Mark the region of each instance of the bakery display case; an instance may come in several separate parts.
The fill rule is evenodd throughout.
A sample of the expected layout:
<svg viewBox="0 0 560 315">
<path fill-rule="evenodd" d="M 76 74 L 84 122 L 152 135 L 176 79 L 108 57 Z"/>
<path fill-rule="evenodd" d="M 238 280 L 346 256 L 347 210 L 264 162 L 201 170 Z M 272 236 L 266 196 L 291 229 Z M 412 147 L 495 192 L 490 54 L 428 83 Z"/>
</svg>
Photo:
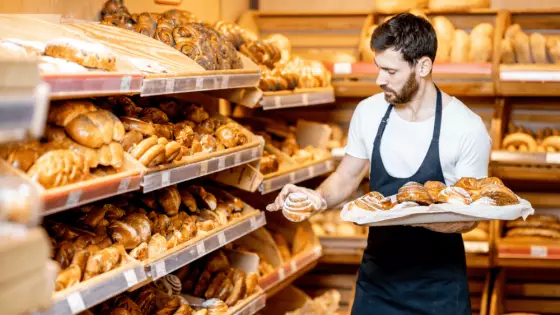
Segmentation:
<svg viewBox="0 0 560 315">
<path fill-rule="evenodd" d="M 518 10 L 503 12 L 506 16 L 506 24 L 499 36 L 500 61 L 498 79 L 499 77 L 498 91 L 501 96 L 558 96 L 558 90 L 560 78 L 559 74 L 560 68 L 558 67 L 559 59 L 560 43 L 558 42 L 560 26 L 558 22 L 559 10 L 528 10 L 524 11 Z"/>
<path fill-rule="evenodd" d="M 545 270 L 509 269 L 501 269 L 496 277 L 491 296 L 490 310 L 489 315 L 503 315 L 526 314 L 536 315 L 557 314 L 560 307 L 559 300 L 559 275 L 557 269 Z"/>
</svg>

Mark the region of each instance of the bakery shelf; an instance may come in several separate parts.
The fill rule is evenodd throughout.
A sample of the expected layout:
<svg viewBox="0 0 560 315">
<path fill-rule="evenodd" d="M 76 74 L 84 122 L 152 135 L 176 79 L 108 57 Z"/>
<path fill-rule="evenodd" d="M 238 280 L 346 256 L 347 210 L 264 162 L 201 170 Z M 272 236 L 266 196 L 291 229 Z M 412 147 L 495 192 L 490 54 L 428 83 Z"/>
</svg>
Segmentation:
<svg viewBox="0 0 560 315">
<path fill-rule="evenodd" d="M 142 180 L 142 186 L 143 192 L 148 192 L 210 174 L 251 162 L 260 159 L 262 152 L 263 143 L 260 137 L 255 137 L 253 141 L 242 146 L 202 156 L 198 158 L 184 160 L 178 165 L 176 163 L 148 169 Z"/>
<path fill-rule="evenodd" d="M 53 295 L 53 306 L 49 311 L 35 313 L 43 315 L 56 315 L 77 314 L 123 292 L 148 279 L 143 265 L 137 262 L 128 265 L 123 266 L 80 283 L 64 291 L 58 292 Z"/>
<path fill-rule="evenodd" d="M 119 28 L 82 21 L 73 21 L 73 23 L 64 24 L 64 26 L 82 35 L 92 38 L 110 48 L 122 57 L 129 61 L 143 73 L 144 79 L 140 91 L 141 96 L 148 96 L 179 93 L 251 87 L 257 86 L 260 79 L 260 72 L 257 66 L 248 58 L 240 56 L 244 65 L 243 69 L 215 71 L 207 71 L 191 59 L 177 50 L 157 40 L 138 33 Z"/>
<path fill-rule="evenodd" d="M 125 163 L 118 173 L 84 181 L 69 185 L 48 189 L 44 188 L 18 169 L 14 168 L 5 161 L 0 159 L 0 168 L 11 174 L 16 175 L 26 180 L 40 191 L 41 199 L 43 203 L 43 210 L 42 215 L 49 215 L 85 204 L 104 199 L 117 195 L 140 189 L 142 174 L 142 169 L 140 164 L 133 159 L 127 154 L 125 154 Z"/>
<path fill-rule="evenodd" d="M 513 152 L 503 151 L 492 151 L 491 156 L 491 161 L 496 162 L 511 164 L 521 164 L 536 165 L 534 164 L 543 165 L 555 165 L 560 164 L 560 153 L 550 153 L 528 152 Z"/>
<path fill-rule="evenodd" d="M 245 216 L 229 223 L 228 224 L 210 232 L 210 234 L 205 235 L 201 235 L 194 239 L 173 248 L 167 251 L 160 257 L 153 258 L 145 262 L 148 276 L 150 281 L 158 279 L 174 271 L 239 238 L 265 225 L 266 221 L 264 213 L 255 210 L 246 205 L 245 211 L 250 211 Z"/>
<path fill-rule="evenodd" d="M 500 84 L 499 82 L 500 95 L 505 96 L 557 96 L 560 88 L 560 65 L 529 65 L 517 64 L 515 65 L 500 65 L 499 72 Z"/>
<path fill-rule="evenodd" d="M 494 85 L 492 77 L 492 64 L 488 63 L 435 63 L 433 69 L 433 79 L 439 88 L 450 94 L 460 96 L 494 96 Z M 366 97 L 382 91 L 375 82 L 378 74 L 378 69 L 376 65 L 372 63 L 360 62 L 354 63 L 325 63 L 326 67 L 333 73 L 332 82 L 335 89 L 335 95 L 342 97 Z"/>
<path fill-rule="evenodd" d="M 263 195 L 281 189 L 287 184 L 294 184 L 319 176 L 332 172 L 334 169 L 334 164 L 331 158 L 329 158 L 309 165 L 305 165 L 294 169 L 290 169 L 280 172 L 264 175 L 262 183 L 259 186 L 259 190 Z"/>
<path fill-rule="evenodd" d="M 43 75 L 42 78 L 50 87 L 50 95 L 51 99 L 58 99 L 79 98 L 123 94 L 139 94 L 142 84 L 142 75 L 139 73 L 135 74 L 125 73 L 99 72 L 91 72 L 84 74 L 67 74 Z"/>
<path fill-rule="evenodd" d="M 266 304 L 266 295 L 262 290 L 258 290 L 258 292 L 247 298 L 240 303 L 229 309 L 227 314 L 232 315 L 252 315 L 256 313 L 264 308 Z"/>
<path fill-rule="evenodd" d="M 333 103 L 335 100 L 333 87 L 324 87 L 326 88 L 303 89 L 297 89 L 293 91 L 264 92 L 264 96 L 259 102 L 263 109 L 264 110 L 281 109 L 286 108 Z"/>
<path fill-rule="evenodd" d="M 317 263 L 322 254 L 322 249 L 319 244 L 311 249 L 297 255 L 290 260 L 277 267 L 274 272 L 263 277 L 259 281 L 259 286 L 266 292 L 268 297 L 273 295 L 287 286 L 300 276 L 312 269 Z"/>
</svg>

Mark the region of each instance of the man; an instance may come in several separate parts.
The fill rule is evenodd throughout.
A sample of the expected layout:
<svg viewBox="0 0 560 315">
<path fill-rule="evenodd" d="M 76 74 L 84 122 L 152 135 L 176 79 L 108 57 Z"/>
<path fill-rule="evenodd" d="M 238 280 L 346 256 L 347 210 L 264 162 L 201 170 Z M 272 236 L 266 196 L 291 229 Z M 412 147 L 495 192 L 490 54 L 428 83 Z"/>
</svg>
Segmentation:
<svg viewBox="0 0 560 315">
<path fill-rule="evenodd" d="M 437 48 L 436 32 L 427 20 L 407 13 L 397 15 L 376 29 L 371 40 L 371 48 L 376 52 L 375 61 L 379 69 L 377 83 L 384 92 L 364 100 L 357 106 L 350 124 L 346 154 L 337 170 L 315 191 L 291 185 L 285 186 L 274 203 L 266 207 L 268 211 L 282 210 L 285 198 L 294 191 L 305 194 L 318 205 L 335 206 L 347 199 L 360 183 L 362 171 L 370 164 L 370 190 L 379 192 L 386 196 L 395 195 L 401 186 L 410 181 L 422 183 L 432 180 L 453 184 L 462 177 L 487 177 L 491 141 L 481 119 L 458 100 L 442 92 L 434 85 L 431 75 Z M 476 222 L 461 223 L 428 224 L 416 226 L 371 227 L 357 282 L 352 314 L 397 315 L 409 314 L 464 315 L 471 314 L 463 242 L 460 234 L 475 228 Z"/>
</svg>

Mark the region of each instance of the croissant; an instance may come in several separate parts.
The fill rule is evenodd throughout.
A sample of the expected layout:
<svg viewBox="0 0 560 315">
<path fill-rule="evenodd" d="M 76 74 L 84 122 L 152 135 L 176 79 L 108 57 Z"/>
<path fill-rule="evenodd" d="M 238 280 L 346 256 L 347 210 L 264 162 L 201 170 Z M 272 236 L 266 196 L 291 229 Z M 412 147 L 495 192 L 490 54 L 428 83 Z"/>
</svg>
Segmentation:
<svg viewBox="0 0 560 315">
<path fill-rule="evenodd" d="M 71 150 L 84 157 L 87 163 L 90 168 L 96 168 L 99 164 L 99 157 L 98 152 L 94 149 L 89 148 L 85 146 L 81 145 L 67 137 L 63 129 L 54 127 L 46 126 L 46 130 L 45 134 L 48 140 L 51 141 L 61 148 L 67 149 Z"/>
<path fill-rule="evenodd" d="M 138 246 L 142 241 L 141 237 L 131 224 L 121 221 L 114 221 L 108 226 L 108 231 L 114 243 L 123 245 L 127 249 L 132 249 Z"/>
<path fill-rule="evenodd" d="M 181 203 L 181 196 L 176 186 L 170 186 L 157 191 L 158 204 L 160 204 L 168 216 L 173 216 L 177 214 L 179 210 Z"/>
<path fill-rule="evenodd" d="M 155 33 L 154 38 L 159 40 L 164 43 L 172 47 L 176 46 L 175 45 L 175 41 L 173 37 L 173 29 L 174 27 L 171 21 L 165 20 L 160 20 L 155 31 Z"/>
<path fill-rule="evenodd" d="M 517 196 L 510 190 L 506 187 L 501 185 L 490 184 L 481 189 L 480 193 L 480 197 L 488 197 L 495 200 L 498 206 L 513 205 L 519 203 Z"/>
<path fill-rule="evenodd" d="M 462 204 L 469 205 L 472 201 L 471 197 L 468 192 L 464 189 L 459 187 L 449 187 L 440 191 L 435 202 L 440 203 Z"/>
<path fill-rule="evenodd" d="M 482 188 L 487 185 L 493 184 L 498 185 L 503 185 L 503 183 L 499 178 L 495 177 L 485 177 L 487 178 L 482 178 L 478 180 L 478 185 L 481 189 Z"/>
<path fill-rule="evenodd" d="M 212 194 L 207 192 L 203 187 L 199 186 L 193 186 L 195 185 L 188 187 L 188 190 L 196 199 L 197 197 L 197 201 L 204 207 L 211 210 L 215 210 L 217 206 L 217 201 L 216 197 Z"/>
<path fill-rule="evenodd" d="M 442 190 L 447 188 L 447 187 L 444 183 L 437 181 L 427 181 L 424 185 L 424 186 L 428 191 L 429 194 L 432 199 L 433 200 L 437 200 L 439 194 Z"/>
<path fill-rule="evenodd" d="M 480 189 L 479 181 L 475 178 L 469 177 L 464 177 L 460 179 L 452 186 L 462 188 L 468 191 L 471 190 L 475 190 Z"/>
<path fill-rule="evenodd" d="M 419 184 L 416 183 L 412 184 L 406 184 L 398 190 L 397 199 L 398 203 L 409 202 L 414 202 L 421 205 L 429 205 L 433 203 L 433 201 L 427 189 L 423 186 Z"/>
<path fill-rule="evenodd" d="M 141 213 L 131 213 L 122 218 L 122 221 L 128 224 L 134 228 L 137 233 L 139 237 L 141 242 L 148 242 L 152 234 L 151 229 L 151 223 L 149 219 L 145 214 Z"/>
<path fill-rule="evenodd" d="M 246 285 L 245 281 L 246 277 L 245 272 L 241 269 L 235 268 L 233 272 L 232 280 L 234 284 L 233 290 L 225 302 L 227 306 L 232 306 L 234 305 L 245 296 L 246 290 Z"/>
<path fill-rule="evenodd" d="M 79 266 L 75 265 L 70 265 L 69 267 L 63 270 L 57 275 L 56 280 L 55 287 L 55 291 L 59 291 L 64 290 L 73 286 L 80 282 L 82 276 L 82 272 Z"/>
<path fill-rule="evenodd" d="M 245 283 L 246 289 L 246 296 L 249 296 L 254 293 L 258 284 L 259 279 L 259 275 L 257 273 L 253 272 L 249 272 L 246 277 Z"/>
<path fill-rule="evenodd" d="M 230 148 L 247 143 L 248 141 L 247 137 L 238 126 L 234 123 L 229 123 L 219 127 L 216 131 L 216 135 L 221 142 L 223 143 L 226 148 Z"/>
<path fill-rule="evenodd" d="M 84 281 L 102 273 L 107 272 L 118 266 L 121 258 L 121 252 L 117 246 L 111 246 L 93 254 L 89 257 L 87 262 L 85 271 L 83 277 Z"/>
<path fill-rule="evenodd" d="M 144 242 L 132 250 L 130 251 L 129 255 L 133 258 L 139 261 L 143 261 L 149 258 L 148 248 L 148 244 Z"/>
<path fill-rule="evenodd" d="M 196 212 L 197 208 L 196 200 L 192 194 L 188 191 L 188 189 L 183 188 L 179 190 L 179 193 L 181 197 L 182 204 L 191 212 Z"/>
<path fill-rule="evenodd" d="M 223 281 L 227 278 L 227 274 L 224 272 L 220 272 L 213 278 L 209 286 L 204 295 L 205 299 L 210 299 L 216 297 L 222 285 Z"/>
<path fill-rule="evenodd" d="M 217 253 L 213 254 L 206 264 L 206 270 L 208 270 L 212 274 L 229 270 L 230 266 L 228 259 L 222 251 L 218 251 Z"/>
</svg>

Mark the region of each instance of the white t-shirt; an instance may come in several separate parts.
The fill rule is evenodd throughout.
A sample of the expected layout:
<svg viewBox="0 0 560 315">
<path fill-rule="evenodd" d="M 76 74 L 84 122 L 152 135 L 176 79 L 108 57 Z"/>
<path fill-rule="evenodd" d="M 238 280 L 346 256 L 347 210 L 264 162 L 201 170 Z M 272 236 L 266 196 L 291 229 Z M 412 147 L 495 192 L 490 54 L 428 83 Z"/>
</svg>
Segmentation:
<svg viewBox="0 0 560 315">
<path fill-rule="evenodd" d="M 473 177 L 478 178 L 487 176 L 491 145 L 491 139 L 481 118 L 460 101 L 453 97 L 447 106 L 443 106 L 439 146 L 441 166 L 446 184 L 451 185 L 462 177 Z M 399 178 L 411 177 L 420 167 L 428 151 L 433 134 L 435 115 L 427 120 L 419 122 L 410 122 L 401 118 L 393 109 L 382 137 L 380 150 L 383 163 L 389 175 Z M 356 158 L 367 159 L 371 162 L 373 145 L 380 123 L 389 105 L 384 98 L 383 92 L 361 101 L 355 110 L 350 125 L 346 153 Z"/>
</svg>

